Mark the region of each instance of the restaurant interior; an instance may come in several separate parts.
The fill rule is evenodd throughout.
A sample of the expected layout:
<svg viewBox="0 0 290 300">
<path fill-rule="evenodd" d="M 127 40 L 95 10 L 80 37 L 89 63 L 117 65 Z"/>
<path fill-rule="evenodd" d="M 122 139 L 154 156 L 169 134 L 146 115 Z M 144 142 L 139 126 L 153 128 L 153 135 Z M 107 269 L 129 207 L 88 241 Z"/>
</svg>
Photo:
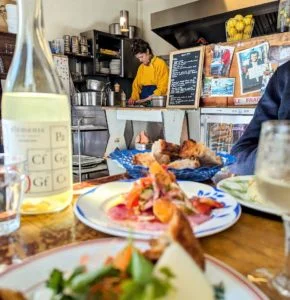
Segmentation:
<svg viewBox="0 0 290 300">
<path fill-rule="evenodd" d="M 116 1 L 94 0 L 0 0 L 0 98 L 1 102 L 0 161 L 0 300 L 87 300 L 92 299 L 119 300 L 223 300 L 290 299 L 290 112 L 288 83 L 290 77 L 290 0 L 154 0 L 122 0 Z"/>
</svg>

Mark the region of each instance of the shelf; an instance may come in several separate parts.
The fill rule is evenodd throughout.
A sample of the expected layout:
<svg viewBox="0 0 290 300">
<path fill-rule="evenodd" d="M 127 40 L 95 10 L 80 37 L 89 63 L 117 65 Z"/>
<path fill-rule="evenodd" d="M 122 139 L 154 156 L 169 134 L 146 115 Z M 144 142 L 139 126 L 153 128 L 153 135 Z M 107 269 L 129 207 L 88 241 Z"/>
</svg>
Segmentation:
<svg viewBox="0 0 290 300">
<path fill-rule="evenodd" d="M 85 168 L 87 169 L 82 168 L 81 170 L 81 174 L 86 174 L 96 172 L 107 170 L 107 166 L 106 163 L 100 163 L 100 164 L 94 167 L 90 168 Z M 79 175 L 79 171 L 78 166 L 77 168 L 73 168 L 73 174 Z"/>
<path fill-rule="evenodd" d="M 95 126 L 85 125 L 81 125 L 80 127 L 80 131 L 104 131 L 108 130 L 107 127 L 103 126 Z M 78 126 L 74 126 L 76 125 L 72 126 L 71 125 L 71 130 L 74 131 L 78 131 Z"/>
<path fill-rule="evenodd" d="M 90 55 L 86 55 L 78 54 L 70 53 L 66 52 L 65 55 L 69 57 L 80 59 L 87 60 L 93 60 L 94 57 Z"/>
<path fill-rule="evenodd" d="M 116 75 L 118 74 L 109 74 L 111 73 L 108 74 L 97 72 L 93 75 L 95 76 L 99 76 L 112 77 L 121 77 L 121 75 L 120 74 Z"/>
<path fill-rule="evenodd" d="M 99 53 L 96 53 L 98 59 L 102 58 L 113 59 L 119 59 L 121 58 L 120 55 L 113 55 L 101 53 L 97 52 Z"/>
</svg>

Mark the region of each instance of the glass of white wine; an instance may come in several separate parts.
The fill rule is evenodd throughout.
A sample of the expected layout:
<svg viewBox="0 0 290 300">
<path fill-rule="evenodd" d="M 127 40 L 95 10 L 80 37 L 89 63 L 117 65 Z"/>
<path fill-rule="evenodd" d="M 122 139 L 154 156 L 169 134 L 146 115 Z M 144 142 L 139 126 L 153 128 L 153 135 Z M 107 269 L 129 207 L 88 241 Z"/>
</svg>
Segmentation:
<svg viewBox="0 0 290 300">
<path fill-rule="evenodd" d="M 286 247 L 285 251 L 286 257 L 284 268 L 270 280 L 271 286 L 279 292 L 282 296 L 290 297 L 290 121 L 277 121 L 267 121 L 263 123 L 260 138 L 258 149 L 255 173 L 256 177 L 258 190 L 264 200 L 274 208 L 281 211 L 285 229 Z"/>
</svg>

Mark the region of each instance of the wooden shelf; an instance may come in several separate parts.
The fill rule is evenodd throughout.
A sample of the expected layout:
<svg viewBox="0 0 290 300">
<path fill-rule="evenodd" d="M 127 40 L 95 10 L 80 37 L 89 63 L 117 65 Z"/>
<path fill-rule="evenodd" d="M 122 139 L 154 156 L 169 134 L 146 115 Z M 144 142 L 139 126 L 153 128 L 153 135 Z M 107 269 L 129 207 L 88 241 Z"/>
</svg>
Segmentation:
<svg viewBox="0 0 290 300">
<path fill-rule="evenodd" d="M 65 55 L 69 57 L 78 59 L 87 60 L 93 60 L 94 57 L 90 55 L 75 54 L 75 53 L 66 52 Z"/>
</svg>

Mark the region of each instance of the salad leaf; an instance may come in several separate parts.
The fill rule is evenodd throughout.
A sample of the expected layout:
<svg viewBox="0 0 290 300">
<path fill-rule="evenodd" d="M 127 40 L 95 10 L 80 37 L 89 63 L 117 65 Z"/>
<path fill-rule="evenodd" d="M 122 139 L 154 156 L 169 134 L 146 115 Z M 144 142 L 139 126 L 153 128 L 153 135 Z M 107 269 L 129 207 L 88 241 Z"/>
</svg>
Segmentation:
<svg viewBox="0 0 290 300">
<path fill-rule="evenodd" d="M 225 288 L 223 282 L 220 283 L 213 286 L 214 290 L 215 298 L 217 300 L 224 300 L 225 298 Z"/>
<path fill-rule="evenodd" d="M 132 255 L 131 264 L 130 262 L 129 269 L 129 273 L 132 277 L 134 281 L 141 283 L 145 283 L 149 281 L 151 279 L 153 270 L 153 264 L 137 251 L 134 251 Z"/>
<path fill-rule="evenodd" d="M 83 266 L 79 266 L 75 268 L 73 272 L 66 281 L 65 284 L 67 286 L 69 286 L 73 279 L 80 274 L 85 273 L 86 271 L 86 267 L 82 265 Z"/>
<path fill-rule="evenodd" d="M 46 283 L 47 287 L 53 290 L 54 294 L 58 294 L 62 292 L 64 288 L 64 283 L 63 272 L 57 269 L 53 269 L 51 273 L 49 278 Z"/>
<path fill-rule="evenodd" d="M 89 288 L 91 284 L 99 282 L 102 279 L 106 277 L 113 276 L 118 276 L 120 275 L 120 271 L 116 269 L 111 265 L 107 265 L 109 266 L 105 266 L 100 269 L 94 270 L 90 272 L 80 274 L 72 279 L 71 285 L 70 287 L 73 292 L 78 293 L 86 293 Z"/>
<path fill-rule="evenodd" d="M 170 281 L 174 276 L 171 271 L 167 268 L 162 268 L 160 272 L 164 275 L 163 278 L 155 277 L 153 273 L 153 264 L 148 260 L 141 254 L 136 251 L 134 251 L 128 270 L 130 278 L 123 282 L 121 286 L 122 290 L 121 300 L 154 300 L 163 296 L 166 296 L 172 288 L 171 282 Z"/>
</svg>

